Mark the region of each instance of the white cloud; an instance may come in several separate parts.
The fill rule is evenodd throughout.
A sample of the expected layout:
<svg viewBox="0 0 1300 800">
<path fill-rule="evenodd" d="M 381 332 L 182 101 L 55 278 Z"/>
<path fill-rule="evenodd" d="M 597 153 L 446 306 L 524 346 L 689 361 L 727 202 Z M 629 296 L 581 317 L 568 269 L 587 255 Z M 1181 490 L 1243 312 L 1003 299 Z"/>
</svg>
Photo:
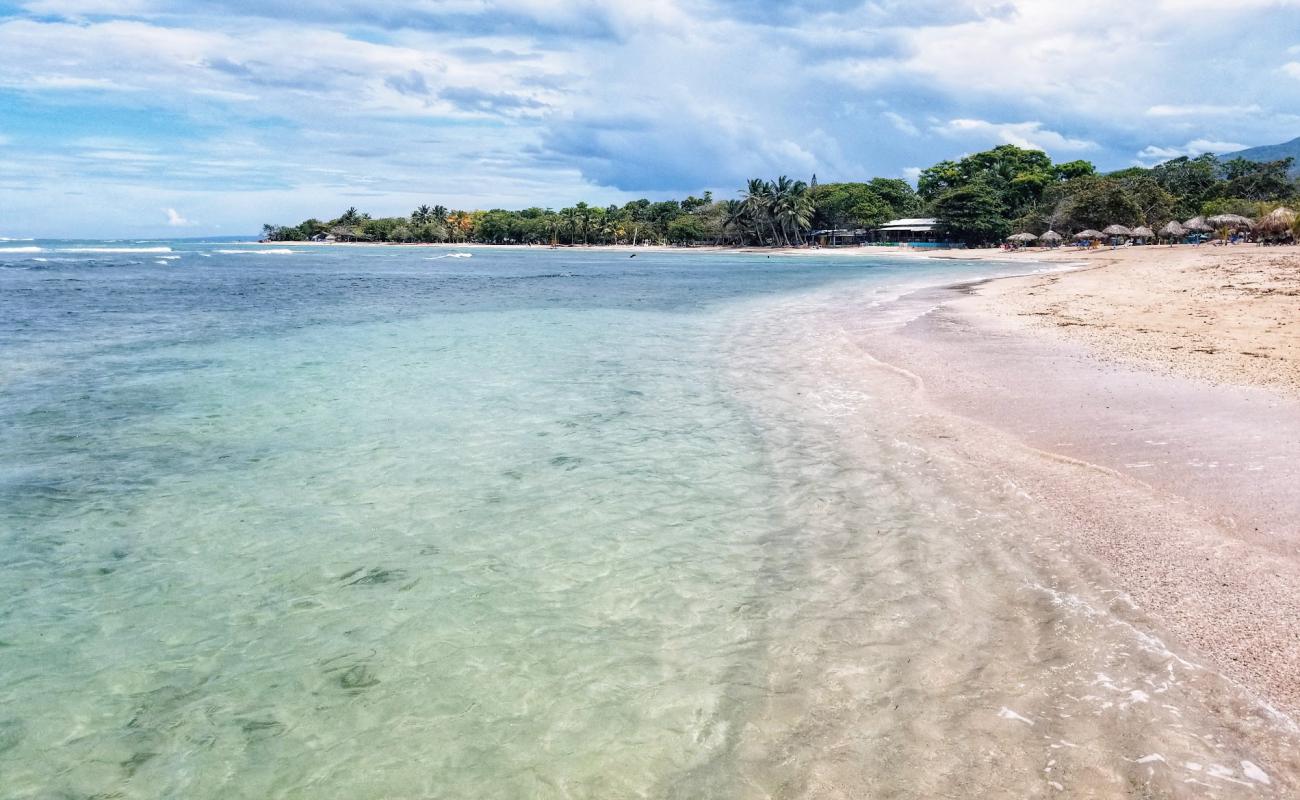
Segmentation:
<svg viewBox="0 0 1300 800">
<path fill-rule="evenodd" d="M 1246 149 L 1246 145 L 1231 142 L 1215 141 L 1203 139 L 1195 139 L 1181 146 L 1158 146 L 1152 145 L 1145 148 L 1137 154 L 1140 160 L 1148 161 L 1157 160 L 1161 161 L 1184 156 L 1195 156 L 1207 153 L 1228 153 Z"/>
<path fill-rule="evenodd" d="M 467 119 L 536 117 L 543 113 L 558 95 L 533 80 L 540 75 L 565 71 L 566 55 L 542 54 L 530 61 L 461 58 L 448 40 L 415 37 L 405 44 L 378 44 L 351 38 L 340 31 L 265 21 L 251 29 L 181 28 L 133 20 L 113 20 L 84 24 L 16 19 L 0 23 L 0 86 L 21 90 L 113 91 L 147 93 L 149 101 L 186 109 L 196 93 L 241 104 L 254 97 L 273 104 L 283 113 L 320 119 L 323 105 L 333 110 L 345 107 L 352 116 L 368 114 Z"/>
<path fill-rule="evenodd" d="M 164 209 L 167 219 L 167 225 L 171 227 L 187 227 L 196 224 L 186 218 L 175 209 L 170 207 Z"/>
<path fill-rule="evenodd" d="M 1043 127 L 1042 123 L 1034 121 L 1015 123 L 997 123 L 976 119 L 954 119 L 935 128 L 935 132 L 951 138 L 970 139 L 987 142 L 992 141 L 1003 144 L 1011 144 L 1019 147 L 1054 152 L 1069 152 L 1090 150 L 1098 147 L 1097 143 L 1088 140 L 1072 138 Z"/>
<path fill-rule="evenodd" d="M 1290 62 L 1282 66 L 1282 71 L 1291 77 L 1300 80 L 1300 62 Z"/>
<path fill-rule="evenodd" d="M 901 172 L 903 178 L 915 186 L 923 170 L 919 167 L 905 167 Z"/>
<path fill-rule="evenodd" d="M 1180 117 L 1233 116 L 1243 114 L 1253 114 L 1260 113 L 1263 109 L 1259 104 L 1238 105 L 1188 104 L 1190 105 L 1155 105 L 1147 110 L 1146 115 L 1154 117 Z"/>
<path fill-rule="evenodd" d="M 914 136 L 919 134 L 919 130 L 916 125 L 904 116 L 893 111 L 886 111 L 882 115 L 900 132 L 906 135 Z"/>
</svg>

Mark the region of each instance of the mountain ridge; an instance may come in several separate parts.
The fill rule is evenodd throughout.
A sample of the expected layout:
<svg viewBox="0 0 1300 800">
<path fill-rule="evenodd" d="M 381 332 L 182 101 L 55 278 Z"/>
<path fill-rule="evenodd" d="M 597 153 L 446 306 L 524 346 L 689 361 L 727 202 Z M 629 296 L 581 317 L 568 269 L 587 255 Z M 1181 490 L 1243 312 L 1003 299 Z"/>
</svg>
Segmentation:
<svg viewBox="0 0 1300 800">
<path fill-rule="evenodd" d="M 1225 160 L 1233 158 L 1243 158 L 1250 161 L 1261 162 L 1273 161 L 1289 157 L 1294 158 L 1295 162 L 1290 170 L 1290 174 L 1293 178 L 1300 177 L 1300 136 L 1290 141 L 1279 144 L 1257 146 L 1234 152 L 1222 154 L 1220 157 Z"/>
</svg>

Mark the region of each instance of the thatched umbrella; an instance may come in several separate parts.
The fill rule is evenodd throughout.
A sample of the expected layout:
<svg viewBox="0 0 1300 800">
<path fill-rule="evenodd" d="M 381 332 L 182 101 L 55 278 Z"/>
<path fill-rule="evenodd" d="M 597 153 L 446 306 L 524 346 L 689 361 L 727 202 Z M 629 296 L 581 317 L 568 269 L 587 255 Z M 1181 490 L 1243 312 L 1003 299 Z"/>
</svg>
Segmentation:
<svg viewBox="0 0 1300 800">
<path fill-rule="evenodd" d="M 1280 207 L 1262 217 L 1255 226 L 1255 235 L 1273 239 L 1285 239 L 1292 235 L 1292 231 L 1297 218 L 1297 213 L 1286 207 Z"/>
<path fill-rule="evenodd" d="M 1156 234 L 1148 227 L 1144 226 L 1140 226 L 1132 229 L 1131 234 L 1134 239 L 1148 239 L 1153 238 Z"/>
<path fill-rule="evenodd" d="M 1171 240 L 1180 239 L 1186 236 L 1187 231 L 1181 224 L 1176 221 L 1171 221 L 1161 229 L 1161 235 Z"/>
<path fill-rule="evenodd" d="M 1235 214 L 1222 214 L 1208 218 L 1207 222 L 1212 226 L 1216 228 L 1249 229 L 1254 225 L 1253 221 L 1246 217 Z"/>
<path fill-rule="evenodd" d="M 1116 224 L 1107 227 L 1101 232 L 1107 236 L 1118 237 L 1129 237 L 1133 236 L 1133 231 L 1125 226 Z"/>
<path fill-rule="evenodd" d="M 1039 237 L 1039 241 L 1047 243 L 1049 247 L 1053 247 L 1063 239 L 1061 235 L 1053 230 L 1049 230 Z"/>
<path fill-rule="evenodd" d="M 1035 241 L 1040 237 L 1028 232 L 1022 232 L 1008 237 L 1008 241 L 1026 244 Z"/>
<path fill-rule="evenodd" d="M 1211 232 L 1213 229 L 1207 222 L 1204 216 L 1196 216 L 1182 223 L 1185 232 L 1202 233 Z"/>
<path fill-rule="evenodd" d="M 1072 237 L 1076 240 L 1083 240 L 1104 238 L 1104 233 L 1092 229 L 1088 229 L 1077 233 Z"/>
</svg>

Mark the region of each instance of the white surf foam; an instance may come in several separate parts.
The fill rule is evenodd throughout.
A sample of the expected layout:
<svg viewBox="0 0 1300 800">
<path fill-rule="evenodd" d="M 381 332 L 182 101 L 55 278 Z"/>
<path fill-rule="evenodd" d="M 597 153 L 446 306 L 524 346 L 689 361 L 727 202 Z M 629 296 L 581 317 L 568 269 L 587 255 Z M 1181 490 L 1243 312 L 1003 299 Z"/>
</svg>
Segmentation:
<svg viewBox="0 0 1300 800">
<path fill-rule="evenodd" d="M 31 246 L 29 247 L 12 247 L 0 248 L 0 255 L 8 253 L 26 253 L 43 252 L 43 248 L 35 246 Z"/>
<path fill-rule="evenodd" d="M 139 248 L 121 247 L 83 247 L 59 248 L 57 252 L 98 253 L 146 253 L 173 252 L 170 247 L 162 246 L 160 247 L 143 247 Z"/>
<path fill-rule="evenodd" d="M 223 249 L 219 249 L 214 252 L 221 254 L 265 254 L 288 255 L 293 254 L 293 250 L 286 248 L 278 249 L 241 250 Z"/>
</svg>

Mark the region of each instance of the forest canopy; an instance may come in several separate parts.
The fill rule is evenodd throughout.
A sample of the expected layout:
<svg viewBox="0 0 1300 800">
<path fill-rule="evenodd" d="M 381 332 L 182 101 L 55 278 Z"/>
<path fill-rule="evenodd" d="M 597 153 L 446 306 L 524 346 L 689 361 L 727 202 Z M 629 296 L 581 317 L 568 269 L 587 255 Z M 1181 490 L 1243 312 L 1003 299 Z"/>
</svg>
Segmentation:
<svg viewBox="0 0 1300 800">
<path fill-rule="evenodd" d="M 308 219 L 294 226 L 264 225 L 262 238 L 275 241 L 300 241 L 324 237 L 345 241 L 507 244 L 633 244 L 793 246 L 807 242 L 812 231 L 869 230 L 899 217 L 936 217 L 945 238 L 973 246 L 998 243 L 1013 231 L 1068 233 L 1115 224 L 1156 228 L 1172 220 L 1225 213 L 1257 217 L 1300 196 L 1299 182 L 1289 176 L 1294 159 L 1259 162 L 1238 158 L 1223 160 L 1212 154 L 1177 158 L 1152 167 L 1132 167 L 1102 175 L 1089 161 L 1054 162 L 1042 151 L 1004 145 L 957 159 L 940 162 L 920 172 L 915 189 L 901 178 L 876 178 L 861 182 L 806 182 L 789 178 L 751 179 L 733 198 L 717 199 L 709 192 L 679 200 L 636 200 L 620 205 L 597 206 L 582 202 L 558 210 L 536 207 L 523 209 L 459 210 L 425 204 L 402 217 L 372 217 L 353 208 L 330 220 Z"/>
</svg>

